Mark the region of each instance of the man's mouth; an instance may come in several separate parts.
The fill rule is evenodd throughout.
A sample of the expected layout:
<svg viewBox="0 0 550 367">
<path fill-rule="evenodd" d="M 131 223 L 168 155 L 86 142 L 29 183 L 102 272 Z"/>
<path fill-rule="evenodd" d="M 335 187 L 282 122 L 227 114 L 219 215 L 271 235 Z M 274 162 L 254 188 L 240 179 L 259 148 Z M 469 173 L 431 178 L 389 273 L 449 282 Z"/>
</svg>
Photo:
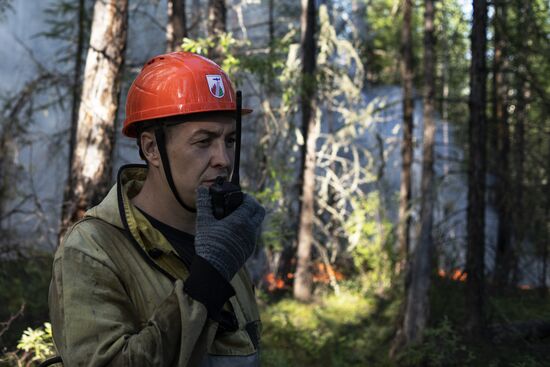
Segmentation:
<svg viewBox="0 0 550 367">
<path fill-rule="evenodd" d="M 202 180 L 202 184 L 208 186 L 210 186 L 215 183 L 217 177 L 214 178 Z M 224 176 L 220 176 L 226 181 L 227 179 L 228 178 Z"/>
</svg>

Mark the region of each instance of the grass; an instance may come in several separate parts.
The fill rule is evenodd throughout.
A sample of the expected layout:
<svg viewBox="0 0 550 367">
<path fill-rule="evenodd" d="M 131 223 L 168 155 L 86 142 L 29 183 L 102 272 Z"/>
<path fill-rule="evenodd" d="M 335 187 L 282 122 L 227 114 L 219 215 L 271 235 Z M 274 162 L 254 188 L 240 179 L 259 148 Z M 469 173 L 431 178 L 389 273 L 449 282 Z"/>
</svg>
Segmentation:
<svg viewBox="0 0 550 367">
<path fill-rule="evenodd" d="M 288 298 L 269 304 L 264 304 L 262 308 L 262 320 L 264 325 L 262 359 L 262 366 L 362 366 L 371 365 L 382 366 L 391 365 L 387 357 L 388 353 L 387 347 L 394 332 L 393 321 L 398 309 L 387 299 L 376 295 L 364 296 L 357 292 L 343 290 L 339 296 L 329 295 L 312 304 L 303 304 Z"/>
</svg>

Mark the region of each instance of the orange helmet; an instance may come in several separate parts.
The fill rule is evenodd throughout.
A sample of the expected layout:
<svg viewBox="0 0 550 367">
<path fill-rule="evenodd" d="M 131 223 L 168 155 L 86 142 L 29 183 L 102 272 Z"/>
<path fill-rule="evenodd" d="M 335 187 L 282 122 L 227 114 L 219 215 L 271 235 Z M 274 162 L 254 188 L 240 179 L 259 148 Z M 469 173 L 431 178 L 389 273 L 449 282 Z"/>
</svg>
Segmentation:
<svg viewBox="0 0 550 367">
<path fill-rule="evenodd" d="M 232 84 L 225 72 L 214 62 L 204 57 L 188 52 L 175 52 L 154 57 L 148 61 L 132 84 L 127 95 L 126 108 L 126 118 L 123 124 L 123 134 L 129 137 L 136 137 L 136 123 L 166 117 L 206 112 L 236 111 L 236 97 Z M 248 114 L 253 110 L 243 108 L 241 113 Z"/>
</svg>

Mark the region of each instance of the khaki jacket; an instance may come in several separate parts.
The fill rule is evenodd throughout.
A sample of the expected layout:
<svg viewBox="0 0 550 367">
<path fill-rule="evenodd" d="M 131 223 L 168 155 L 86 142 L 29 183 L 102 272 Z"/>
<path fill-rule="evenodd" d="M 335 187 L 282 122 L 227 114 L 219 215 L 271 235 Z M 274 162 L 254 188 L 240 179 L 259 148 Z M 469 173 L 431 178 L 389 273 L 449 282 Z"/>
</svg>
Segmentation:
<svg viewBox="0 0 550 367">
<path fill-rule="evenodd" d="M 55 255 L 52 278 L 49 295 L 50 314 L 55 344 L 66 366 L 255 366 L 259 364 L 257 348 L 261 325 L 251 282 L 245 269 L 241 269 L 230 282 L 236 294 L 223 307 L 232 312 L 238 323 L 237 331 L 222 330 L 218 323 L 208 318 L 206 307 L 183 292 L 183 281 L 188 277 L 188 270 L 169 243 L 129 201 L 141 188 L 147 172 L 143 165 L 124 166 L 120 171 L 117 183 L 101 203 L 88 211 L 83 219 L 71 227 Z"/>
</svg>

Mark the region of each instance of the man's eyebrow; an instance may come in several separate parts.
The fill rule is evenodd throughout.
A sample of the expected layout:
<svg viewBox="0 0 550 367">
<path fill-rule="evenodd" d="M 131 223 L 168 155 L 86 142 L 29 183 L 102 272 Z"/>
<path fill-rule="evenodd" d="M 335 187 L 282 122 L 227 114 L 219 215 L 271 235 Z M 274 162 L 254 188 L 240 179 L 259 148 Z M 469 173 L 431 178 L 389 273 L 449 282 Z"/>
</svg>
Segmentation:
<svg viewBox="0 0 550 367">
<path fill-rule="evenodd" d="M 222 131 L 218 130 L 198 129 L 192 133 L 190 137 L 192 138 L 202 134 L 206 135 L 210 137 L 218 137 L 222 135 L 223 133 Z"/>
<path fill-rule="evenodd" d="M 216 130 L 202 129 L 198 129 L 192 133 L 190 137 L 193 138 L 200 135 L 206 135 L 209 137 L 219 137 L 223 135 L 223 130 Z M 236 134 L 236 130 L 233 130 L 229 132 L 228 131 L 227 135 L 232 135 Z"/>
</svg>

